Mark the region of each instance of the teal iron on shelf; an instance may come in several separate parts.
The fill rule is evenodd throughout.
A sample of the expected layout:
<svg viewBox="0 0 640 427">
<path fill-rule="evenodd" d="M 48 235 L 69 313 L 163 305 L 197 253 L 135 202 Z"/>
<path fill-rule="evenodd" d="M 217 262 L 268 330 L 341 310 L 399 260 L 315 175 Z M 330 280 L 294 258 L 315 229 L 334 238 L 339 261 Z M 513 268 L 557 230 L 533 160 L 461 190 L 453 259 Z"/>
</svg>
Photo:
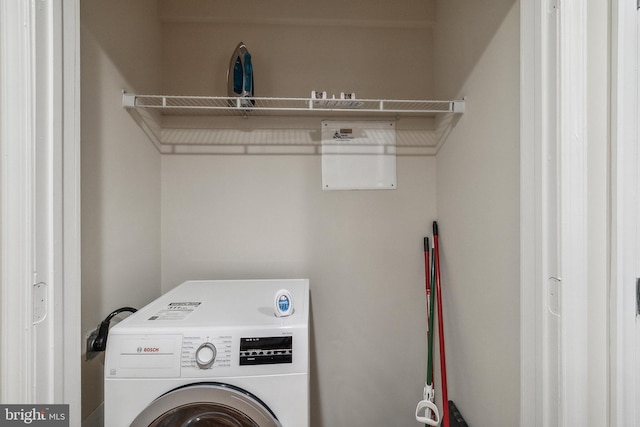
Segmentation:
<svg viewBox="0 0 640 427">
<path fill-rule="evenodd" d="M 244 42 L 240 42 L 237 46 L 232 55 L 227 76 L 228 90 L 228 96 L 231 98 L 241 98 L 240 105 L 243 107 L 249 108 L 255 104 L 255 100 L 250 99 L 254 97 L 254 86 L 253 69 L 251 56 Z M 236 100 L 231 99 L 229 104 L 237 105 Z"/>
</svg>

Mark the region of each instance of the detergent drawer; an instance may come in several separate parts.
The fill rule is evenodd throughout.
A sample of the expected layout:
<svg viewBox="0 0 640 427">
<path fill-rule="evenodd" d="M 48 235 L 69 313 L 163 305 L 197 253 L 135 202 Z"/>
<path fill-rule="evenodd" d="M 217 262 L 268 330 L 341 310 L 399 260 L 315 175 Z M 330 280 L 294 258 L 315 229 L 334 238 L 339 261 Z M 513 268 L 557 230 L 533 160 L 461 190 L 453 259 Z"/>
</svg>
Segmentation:
<svg viewBox="0 0 640 427">
<path fill-rule="evenodd" d="M 182 335 L 166 335 L 149 334 L 145 335 L 109 335 L 105 361 L 105 378 L 166 378 L 179 377 L 181 356 Z"/>
</svg>

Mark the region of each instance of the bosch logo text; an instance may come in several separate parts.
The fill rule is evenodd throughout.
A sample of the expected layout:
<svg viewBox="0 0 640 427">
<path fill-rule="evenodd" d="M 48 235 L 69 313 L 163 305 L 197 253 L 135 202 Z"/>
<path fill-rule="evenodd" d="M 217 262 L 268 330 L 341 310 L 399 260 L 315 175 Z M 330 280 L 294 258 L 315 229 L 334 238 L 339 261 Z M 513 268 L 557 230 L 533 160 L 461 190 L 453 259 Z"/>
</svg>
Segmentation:
<svg viewBox="0 0 640 427">
<path fill-rule="evenodd" d="M 137 353 L 156 353 L 160 352 L 160 351 L 159 347 L 138 347 L 137 349 Z"/>
</svg>

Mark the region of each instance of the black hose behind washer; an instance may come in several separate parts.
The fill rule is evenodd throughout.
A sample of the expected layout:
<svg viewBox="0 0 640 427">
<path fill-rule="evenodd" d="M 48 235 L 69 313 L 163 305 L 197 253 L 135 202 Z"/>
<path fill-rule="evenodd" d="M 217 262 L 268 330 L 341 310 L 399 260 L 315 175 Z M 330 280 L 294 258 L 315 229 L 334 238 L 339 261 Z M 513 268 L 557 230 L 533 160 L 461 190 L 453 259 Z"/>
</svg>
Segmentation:
<svg viewBox="0 0 640 427">
<path fill-rule="evenodd" d="M 128 312 L 135 313 L 137 309 L 130 307 L 123 307 L 116 310 L 111 313 L 103 320 L 98 328 L 97 334 L 91 346 L 91 351 L 96 352 L 101 352 L 106 350 L 107 339 L 110 325 L 110 321 L 116 316 L 124 312 Z"/>
</svg>

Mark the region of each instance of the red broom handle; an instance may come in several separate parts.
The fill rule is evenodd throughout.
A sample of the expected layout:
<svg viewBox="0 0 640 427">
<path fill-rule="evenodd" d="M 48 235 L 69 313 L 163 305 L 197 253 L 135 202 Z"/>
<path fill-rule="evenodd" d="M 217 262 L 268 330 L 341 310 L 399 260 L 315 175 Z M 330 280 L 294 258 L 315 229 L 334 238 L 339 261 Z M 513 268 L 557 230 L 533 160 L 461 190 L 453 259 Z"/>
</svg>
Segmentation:
<svg viewBox="0 0 640 427">
<path fill-rule="evenodd" d="M 442 299 L 439 254 L 439 243 L 437 222 L 433 221 L 433 228 L 434 249 L 435 271 L 435 282 L 437 303 L 438 315 L 439 339 L 440 354 L 441 376 L 442 387 L 443 425 L 445 427 L 450 427 L 446 371 L 445 344 Z"/>
</svg>

